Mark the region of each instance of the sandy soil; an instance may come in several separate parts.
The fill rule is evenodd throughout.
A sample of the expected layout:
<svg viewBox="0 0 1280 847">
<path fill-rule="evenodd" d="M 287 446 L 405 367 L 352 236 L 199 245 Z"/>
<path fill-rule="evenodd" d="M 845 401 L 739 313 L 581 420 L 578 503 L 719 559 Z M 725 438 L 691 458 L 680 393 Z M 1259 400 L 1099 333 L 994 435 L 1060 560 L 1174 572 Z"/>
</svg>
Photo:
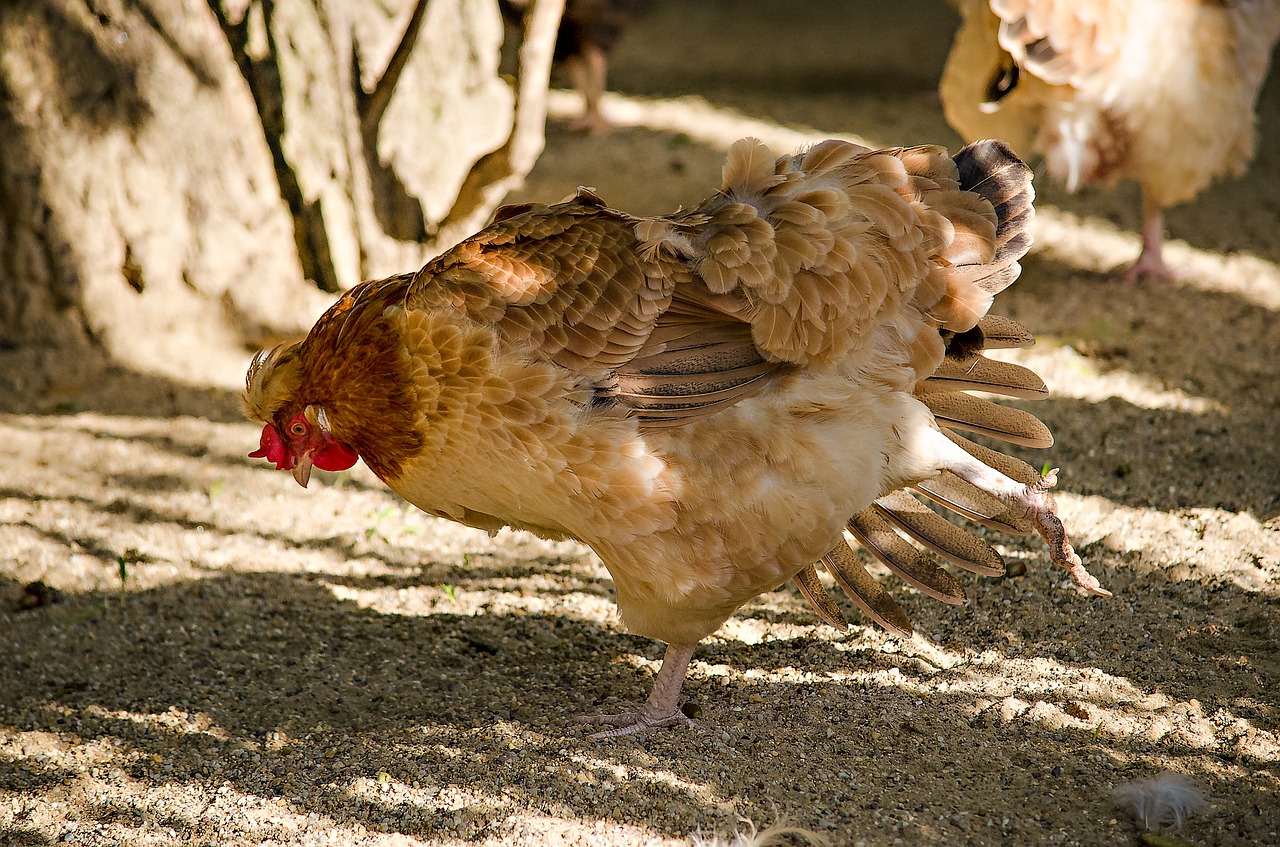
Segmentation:
<svg viewBox="0 0 1280 847">
<path fill-rule="evenodd" d="M 958 609 L 894 588 L 919 630 L 911 640 L 889 637 L 860 620 L 844 634 L 821 625 L 791 587 L 758 598 L 698 650 L 686 689 L 702 710 L 696 728 L 599 743 L 586 740 L 571 716 L 645 696 L 662 648 L 619 631 L 606 572 L 587 549 L 505 532 L 492 539 L 408 509 L 361 469 L 300 491 L 289 477 L 245 458 L 258 433 L 239 419 L 234 393 L 121 372 L 73 397 L 5 397 L 0 443 L 0 844 L 678 844 L 786 819 L 844 844 L 1138 844 L 1138 828 L 1111 800 L 1115 786 L 1171 770 L 1205 787 L 1210 801 L 1177 835 L 1190 845 L 1280 844 L 1280 450 L 1276 414 L 1280 383 L 1280 75 L 1273 74 L 1261 111 L 1264 146 L 1248 177 L 1216 188 L 1168 217 L 1184 282 L 1125 289 L 1113 269 L 1137 254 L 1135 191 L 1066 196 L 1042 185 L 1036 251 L 998 307 L 1036 330 L 1042 343 L 1018 358 L 1044 374 L 1055 396 L 1037 405 L 1059 444 L 1026 458 L 1063 467 L 1059 504 L 1086 563 L 1116 595 L 1088 600 L 1066 586 L 1037 543 L 992 537 L 1023 576 L 967 580 L 972 601 Z M 804 137 L 849 132 L 877 144 L 959 141 L 944 123 L 933 91 L 955 20 L 946 5 L 703 0 L 688 11 L 671 2 L 631 31 L 615 58 L 611 111 L 637 125 L 594 139 L 550 127 L 547 153 L 520 198 L 554 199 L 585 183 L 622 208 L 661 213 L 714 189 L 724 145 L 741 130 L 785 146 Z M 23 594 L 38 579 L 57 594 Z"/>
</svg>

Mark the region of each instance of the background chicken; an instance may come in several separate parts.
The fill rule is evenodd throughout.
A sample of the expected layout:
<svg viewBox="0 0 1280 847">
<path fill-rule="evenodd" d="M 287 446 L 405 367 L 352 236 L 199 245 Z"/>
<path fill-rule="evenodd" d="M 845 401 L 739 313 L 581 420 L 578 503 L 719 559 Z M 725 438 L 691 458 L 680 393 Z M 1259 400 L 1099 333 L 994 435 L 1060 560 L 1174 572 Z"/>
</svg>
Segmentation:
<svg viewBox="0 0 1280 847">
<path fill-rule="evenodd" d="M 258 452 L 305 485 L 312 468 L 347 468 L 359 457 L 400 496 L 433 514 L 489 530 L 507 526 L 590 544 L 613 576 L 620 617 L 628 629 L 669 644 L 651 696 L 640 711 L 594 718 L 622 734 L 683 722 L 677 699 L 694 647 L 748 600 L 793 577 L 828 622 L 845 623 L 812 568 L 819 558 L 861 608 L 890 629 L 909 631 L 910 623 L 843 541 L 845 528 L 913 585 L 950 603 L 965 600 L 962 585 L 920 547 L 977 573 L 1001 573 L 1000 556 L 905 493 L 909 488 L 974 519 L 1013 532 L 1040 533 L 1079 586 L 1105 595 L 1069 545 L 1048 491 L 1054 477 L 952 433 L 962 428 L 1037 447 L 1052 442 L 1047 429 L 1032 415 L 967 395 L 965 388 L 1034 398 L 1046 391 L 1033 372 L 982 357 L 983 348 L 1031 343 L 1018 324 L 986 315 L 993 296 L 1014 280 L 1027 247 L 1032 195 L 1029 171 L 999 142 L 976 143 L 951 159 L 938 147 L 872 151 L 834 140 L 780 159 L 750 138 L 730 149 L 722 190 L 692 210 L 652 219 L 611 210 L 588 191 L 558 205 L 506 207 L 493 225 L 414 273 L 363 283 L 338 300 L 303 341 L 258 355 L 248 373 L 244 408 L 264 426 Z"/>
<path fill-rule="evenodd" d="M 571 129 L 596 133 L 608 130 L 611 126 L 600 110 L 600 100 L 606 88 L 608 72 L 608 55 L 629 23 L 653 6 L 653 0 L 566 0 L 552 60 L 562 66 L 569 75 L 572 85 L 583 97 L 584 115 L 571 124 Z M 498 0 L 504 16 L 513 23 L 520 24 L 530 0 Z"/>
<path fill-rule="evenodd" d="M 1143 248 L 1128 278 L 1175 276 L 1162 257 L 1163 208 L 1191 199 L 1217 177 L 1243 174 L 1255 149 L 1254 108 L 1280 28 L 1280 4 L 1274 0 L 960 0 L 962 19 L 939 87 L 947 119 L 966 139 L 1000 137 L 1024 155 L 1042 154 L 1051 173 L 1071 191 L 1083 183 L 1132 178 L 1140 184 L 1143 200 Z"/>
</svg>

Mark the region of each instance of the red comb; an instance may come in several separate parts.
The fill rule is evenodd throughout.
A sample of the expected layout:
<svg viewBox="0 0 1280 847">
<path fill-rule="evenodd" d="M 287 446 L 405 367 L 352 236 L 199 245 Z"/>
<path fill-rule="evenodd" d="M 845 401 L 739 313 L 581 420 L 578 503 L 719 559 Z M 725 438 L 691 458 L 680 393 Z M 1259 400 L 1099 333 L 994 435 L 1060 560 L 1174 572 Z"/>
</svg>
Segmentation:
<svg viewBox="0 0 1280 847">
<path fill-rule="evenodd" d="M 265 458 L 274 463 L 278 470 L 292 469 L 293 464 L 286 450 L 285 443 L 274 426 L 267 424 L 264 428 L 261 436 L 259 449 L 247 455 L 251 458 Z"/>
</svg>

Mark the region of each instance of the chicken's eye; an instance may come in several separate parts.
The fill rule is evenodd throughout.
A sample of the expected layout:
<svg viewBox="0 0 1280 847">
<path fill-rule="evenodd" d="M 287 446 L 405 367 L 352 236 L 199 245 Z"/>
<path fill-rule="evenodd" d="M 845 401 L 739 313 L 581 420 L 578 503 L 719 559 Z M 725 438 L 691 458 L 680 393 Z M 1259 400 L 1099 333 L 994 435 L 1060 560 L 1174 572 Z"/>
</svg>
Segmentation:
<svg viewBox="0 0 1280 847">
<path fill-rule="evenodd" d="M 290 427 L 290 433 L 295 436 L 304 436 L 307 432 L 307 426 L 302 421 L 295 421 Z"/>
</svg>

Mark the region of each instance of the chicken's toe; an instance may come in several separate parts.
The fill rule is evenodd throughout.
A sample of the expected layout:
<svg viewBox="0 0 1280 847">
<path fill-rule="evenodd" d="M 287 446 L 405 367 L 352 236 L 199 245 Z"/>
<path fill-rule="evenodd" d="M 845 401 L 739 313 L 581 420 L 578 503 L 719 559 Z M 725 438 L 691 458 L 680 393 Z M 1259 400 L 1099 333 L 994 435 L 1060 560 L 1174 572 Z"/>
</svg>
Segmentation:
<svg viewBox="0 0 1280 847">
<path fill-rule="evenodd" d="M 1082 589 L 1099 596 L 1112 596 L 1086 568 L 1069 541 L 1062 523 L 1058 516 L 1056 503 L 1048 492 L 1056 484 L 1058 469 L 1054 468 L 1042 476 L 1038 482 L 1023 486 L 1022 496 L 1011 498 L 1014 504 L 1023 508 L 1027 519 L 1032 523 L 1048 547 L 1052 561 L 1067 571 L 1076 585 Z"/>
<path fill-rule="evenodd" d="M 592 733 L 589 737 L 596 740 L 637 734 L 660 728 L 680 726 L 692 726 L 694 722 L 679 709 L 675 709 L 672 713 L 663 715 L 649 714 L 645 712 L 627 712 L 612 714 L 581 716 L 576 719 L 577 723 L 587 725 L 603 725 L 611 728 Z"/>
<path fill-rule="evenodd" d="M 639 711 L 616 714 L 580 717 L 577 721 L 584 724 L 602 724 L 612 728 L 591 734 L 592 739 L 602 739 L 630 735 L 664 727 L 692 725 L 692 721 L 679 708 L 679 696 L 687 668 L 695 649 L 695 644 L 670 644 L 667 648 L 662 665 L 649 698 Z"/>
<path fill-rule="evenodd" d="M 1165 281 L 1174 281 L 1180 277 L 1180 273 L 1163 259 L 1163 252 L 1159 250 L 1152 251 L 1144 250 L 1139 257 L 1126 271 L 1124 275 L 1125 284 L 1132 284 L 1140 282 Z"/>
</svg>

